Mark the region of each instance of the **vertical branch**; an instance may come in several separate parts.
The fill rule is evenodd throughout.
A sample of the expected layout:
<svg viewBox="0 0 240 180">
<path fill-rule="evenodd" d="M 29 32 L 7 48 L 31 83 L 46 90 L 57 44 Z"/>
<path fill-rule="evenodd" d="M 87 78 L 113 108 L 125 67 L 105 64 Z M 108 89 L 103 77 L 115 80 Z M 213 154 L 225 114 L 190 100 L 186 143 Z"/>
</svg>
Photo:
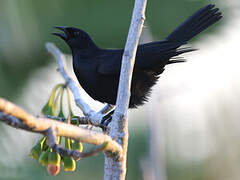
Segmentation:
<svg viewBox="0 0 240 180">
<path fill-rule="evenodd" d="M 130 95 L 130 90 L 133 70 L 134 66 L 137 47 L 142 29 L 145 18 L 145 12 L 146 4 L 147 0 L 135 0 L 135 3 L 131 23 L 122 59 L 122 63 L 119 84 L 116 106 L 115 112 L 113 116 L 113 119 L 110 125 L 110 131 L 109 135 L 119 143 L 122 145 L 123 151 L 123 159 L 117 160 L 113 157 L 106 154 L 105 157 L 105 167 L 104 180 L 124 180 L 126 175 L 127 150 L 128 144 L 128 125 L 127 110 L 129 105 Z"/>
</svg>

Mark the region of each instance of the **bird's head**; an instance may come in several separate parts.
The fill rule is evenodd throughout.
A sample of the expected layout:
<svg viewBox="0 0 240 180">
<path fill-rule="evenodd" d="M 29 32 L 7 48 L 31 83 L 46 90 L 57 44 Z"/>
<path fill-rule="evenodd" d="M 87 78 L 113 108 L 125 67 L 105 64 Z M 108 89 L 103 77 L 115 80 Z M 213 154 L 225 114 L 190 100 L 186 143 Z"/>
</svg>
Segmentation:
<svg viewBox="0 0 240 180">
<path fill-rule="evenodd" d="M 52 33 L 52 34 L 57 36 L 61 38 L 69 45 L 72 50 L 75 49 L 79 49 L 79 50 L 83 49 L 94 48 L 97 46 L 95 44 L 87 33 L 80 29 L 72 27 L 68 27 L 59 26 L 55 27 L 53 27 L 62 31 L 61 33 Z"/>
</svg>

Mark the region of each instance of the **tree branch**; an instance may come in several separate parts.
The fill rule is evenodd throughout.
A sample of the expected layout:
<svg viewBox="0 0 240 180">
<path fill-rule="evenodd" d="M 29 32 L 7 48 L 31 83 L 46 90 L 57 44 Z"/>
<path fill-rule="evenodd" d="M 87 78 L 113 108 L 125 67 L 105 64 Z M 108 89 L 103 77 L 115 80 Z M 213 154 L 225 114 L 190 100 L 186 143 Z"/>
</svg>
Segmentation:
<svg viewBox="0 0 240 180">
<path fill-rule="evenodd" d="M 145 18 L 145 11 L 147 0 L 135 0 L 135 3 L 130 27 L 124 52 L 122 59 L 122 63 L 121 70 L 119 85 L 117 98 L 116 107 L 113 117 L 113 119 L 110 125 L 110 131 L 109 135 L 122 145 L 123 151 L 123 158 L 119 161 L 110 156 L 105 156 L 105 167 L 104 180 L 124 180 L 126 175 L 127 148 L 128 146 L 128 126 L 127 111 L 129 104 L 130 96 L 130 92 L 131 82 L 137 47 L 142 29 Z"/>
<path fill-rule="evenodd" d="M 71 117 L 71 124 L 87 125 L 92 125 L 90 126 L 98 127 L 102 129 L 106 129 L 108 133 L 109 130 L 109 127 L 106 126 L 102 124 L 97 123 L 93 123 L 88 116 L 81 117 L 77 116 L 73 116 L 75 117 Z M 46 118 L 57 120 L 62 121 L 60 122 L 64 122 L 68 119 L 66 118 L 60 117 L 47 115 Z"/>
<path fill-rule="evenodd" d="M 45 118 L 37 118 L 29 114 L 17 106 L 10 102 L 1 98 L 0 99 L 0 120 L 13 127 L 26 130 L 31 132 L 40 133 L 44 135 L 48 132 L 48 129 L 52 129 L 56 136 L 62 136 L 72 138 L 81 142 L 90 144 L 99 145 L 107 144 L 105 148 L 104 147 L 104 152 L 108 152 L 117 153 L 121 157 L 122 153 L 122 149 L 120 145 L 109 136 L 105 134 L 100 133 L 96 131 L 86 129 L 69 124 Z"/>
<path fill-rule="evenodd" d="M 59 151 L 65 151 L 57 146 L 56 145 L 56 136 L 63 136 L 75 139 L 85 143 L 101 145 L 89 154 L 93 154 L 102 150 L 105 152 L 105 169 L 104 180 L 124 180 L 126 175 L 126 165 L 128 141 L 128 126 L 127 111 L 129 104 L 131 82 L 137 47 L 143 24 L 145 17 L 146 0 L 135 0 L 135 2 L 132 19 L 126 44 L 122 60 L 121 72 L 120 77 L 116 107 L 110 127 L 109 136 L 95 131 L 85 129 L 69 124 L 45 118 L 37 118 L 27 113 L 15 105 L 5 100 L 0 98 L 0 120 L 11 126 L 29 131 L 43 134 L 48 136 L 48 139 L 52 147 Z M 67 85 L 73 93 L 76 104 L 83 112 L 88 117 L 91 119 L 92 123 L 99 123 L 102 119 L 105 113 L 114 107 L 110 105 L 106 105 L 103 109 L 98 112 L 94 111 L 88 104 L 84 102 L 78 88 L 80 87 L 69 77 L 64 68 L 63 61 L 65 60 L 65 56 L 61 52 L 53 43 L 47 43 L 46 46 L 47 50 L 54 56 L 58 63 L 60 73 L 65 80 Z M 52 130 L 51 137 L 48 133 Z M 70 153 L 69 151 L 65 152 L 66 153 Z"/>
<path fill-rule="evenodd" d="M 106 148 L 107 143 L 98 146 L 92 150 L 87 152 L 79 152 L 78 150 L 74 150 L 66 149 L 62 147 L 57 144 L 57 140 L 56 131 L 53 131 L 52 128 L 49 128 L 46 132 L 45 134 L 47 138 L 48 144 L 54 151 L 59 153 L 62 157 L 65 156 L 72 156 L 75 160 L 79 160 L 81 158 L 85 158 L 91 156 L 93 156 L 102 151 Z"/>
<path fill-rule="evenodd" d="M 80 94 L 79 88 L 80 86 L 73 81 L 66 72 L 65 68 L 64 67 L 64 63 L 62 62 L 66 61 L 66 56 L 52 43 L 46 43 L 46 48 L 50 54 L 51 53 L 54 57 L 54 58 L 57 62 L 58 63 L 59 71 L 65 80 L 67 85 L 71 91 L 73 93 L 76 105 L 80 108 L 85 116 L 88 116 L 93 124 L 101 122 L 101 121 L 104 116 L 104 114 L 111 110 L 113 107 L 113 105 L 111 105 L 107 104 L 103 109 L 98 112 L 94 111 L 83 99 L 83 95 Z"/>
</svg>

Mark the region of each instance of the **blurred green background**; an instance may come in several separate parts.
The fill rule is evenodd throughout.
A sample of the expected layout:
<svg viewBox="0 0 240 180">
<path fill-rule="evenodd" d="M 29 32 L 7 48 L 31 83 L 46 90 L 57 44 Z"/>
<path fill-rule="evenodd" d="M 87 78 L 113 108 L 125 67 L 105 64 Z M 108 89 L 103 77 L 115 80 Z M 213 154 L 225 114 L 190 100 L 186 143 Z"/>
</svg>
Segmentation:
<svg viewBox="0 0 240 180">
<path fill-rule="evenodd" d="M 33 71 L 49 64 L 50 62 L 44 46 L 46 42 L 51 41 L 55 42 L 64 52 L 69 52 L 68 47 L 61 41 L 50 34 L 54 31 L 53 26 L 70 26 L 79 27 L 87 31 L 93 38 L 100 47 L 124 47 L 124 45 L 130 23 L 132 10 L 134 1 L 111 1 L 107 0 L 95 1 L 79 1 L 53 0 L 49 1 L 45 0 L 38 1 L 24 0 L 19 1 L 15 0 L 2 0 L 0 8 L 0 21 L 1 27 L 0 32 L 0 58 L 1 60 L 0 79 L 1 84 L 0 95 L 9 99 L 13 100 L 18 97 L 24 87 L 24 83 L 30 78 Z M 167 1 L 168 0 L 156 1 L 149 1 L 147 7 L 146 15 L 148 23 L 152 30 L 153 35 L 158 39 L 162 39 L 168 35 L 171 31 L 187 17 L 201 7 L 210 2 L 206 1 L 179 1 L 175 0 Z"/>
<path fill-rule="evenodd" d="M 240 156 L 239 135 L 239 119 L 240 115 L 238 109 L 240 93 L 237 50 L 239 35 L 238 30 L 240 26 L 240 4 L 238 0 L 221 1 L 193 0 L 148 0 L 146 15 L 147 20 L 142 39 L 150 39 L 159 40 L 164 38 L 178 25 L 198 9 L 209 3 L 216 3 L 224 14 L 224 19 L 218 24 L 201 34 L 191 42 L 192 46 L 201 50 L 186 56 L 189 62 L 182 65 L 174 65 L 167 68 L 155 89 L 149 103 L 145 106 L 135 110 L 130 111 L 130 135 L 127 179 L 172 180 L 206 180 L 239 179 Z M 88 32 L 99 46 L 107 48 L 123 48 L 129 28 L 134 1 L 123 0 L 119 1 L 101 0 L 86 1 L 48 0 L 35 1 L 31 0 L 1 0 L 0 5 L 0 96 L 16 103 L 28 111 L 37 115 L 46 101 L 53 86 L 62 80 L 56 69 L 56 63 L 46 51 L 45 42 L 54 42 L 64 53 L 70 53 L 68 47 L 59 39 L 50 34 L 54 31 L 53 26 L 71 26 L 78 27 Z M 0 179 L 73 179 L 103 179 L 103 172 L 104 160 L 102 154 L 97 156 L 81 160 L 77 165 L 77 170 L 72 173 L 62 171 L 57 177 L 50 177 L 45 168 L 28 156 L 31 146 L 37 139 L 37 135 L 20 131 L 1 125 L 0 130 Z M 72 73 L 71 67 L 69 63 L 69 69 Z M 94 106 L 98 108 L 99 102 Z"/>
</svg>

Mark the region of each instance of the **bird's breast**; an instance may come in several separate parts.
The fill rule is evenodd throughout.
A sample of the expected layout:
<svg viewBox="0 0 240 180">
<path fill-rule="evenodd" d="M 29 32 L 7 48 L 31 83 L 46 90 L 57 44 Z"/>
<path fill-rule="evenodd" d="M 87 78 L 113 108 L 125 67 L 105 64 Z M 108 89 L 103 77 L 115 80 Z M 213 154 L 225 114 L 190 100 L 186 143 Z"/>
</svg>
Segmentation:
<svg viewBox="0 0 240 180">
<path fill-rule="evenodd" d="M 92 96 L 96 93 L 98 85 L 98 78 L 96 69 L 97 67 L 95 63 L 94 62 L 90 62 L 86 60 L 79 61 L 79 59 L 73 61 L 73 69 L 76 76 L 80 84 L 87 93 L 91 96 Z"/>
</svg>

